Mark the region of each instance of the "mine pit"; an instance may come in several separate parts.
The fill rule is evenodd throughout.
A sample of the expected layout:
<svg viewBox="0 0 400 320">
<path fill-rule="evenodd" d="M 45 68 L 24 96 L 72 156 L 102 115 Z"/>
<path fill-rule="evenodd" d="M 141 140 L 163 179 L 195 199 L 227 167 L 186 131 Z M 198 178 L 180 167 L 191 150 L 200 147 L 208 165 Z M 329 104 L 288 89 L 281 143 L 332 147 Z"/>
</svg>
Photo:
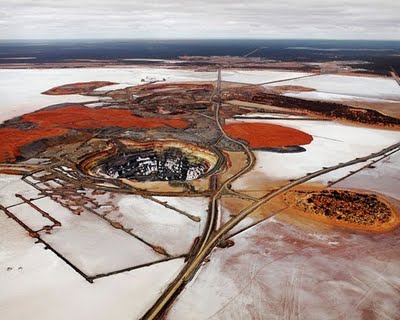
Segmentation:
<svg viewBox="0 0 400 320">
<path fill-rule="evenodd" d="M 104 159 L 90 171 L 96 175 L 116 179 L 126 179 L 135 180 L 140 182 L 157 181 L 178 181 L 182 182 L 195 180 L 207 176 L 213 169 L 215 171 L 218 158 L 212 151 L 193 145 L 180 142 L 162 141 L 150 143 L 131 143 L 131 145 L 121 148 L 113 155 Z"/>
<path fill-rule="evenodd" d="M 102 167 L 103 173 L 114 178 L 121 178 L 134 179 L 140 181 L 183 181 L 194 180 L 204 175 L 209 170 L 209 165 L 206 160 L 184 153 L 180 148 L 170 148 L 159 151 L 150 149 L 144 150 L 125 152 L 119 154 L 110 159 Z"/>
</svg>

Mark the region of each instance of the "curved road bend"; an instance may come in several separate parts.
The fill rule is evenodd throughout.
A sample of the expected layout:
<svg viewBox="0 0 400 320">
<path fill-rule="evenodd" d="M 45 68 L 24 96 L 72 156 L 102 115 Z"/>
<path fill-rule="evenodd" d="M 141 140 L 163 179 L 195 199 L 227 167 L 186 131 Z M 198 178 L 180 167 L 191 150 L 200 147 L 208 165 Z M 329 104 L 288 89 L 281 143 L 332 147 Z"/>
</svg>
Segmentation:
<svg viewBox="0 0 400 320">
<path fill-rule="evenodd" d="M 197 265 L 196 270 L 200 265 L 193 263 L 201 252 L 203 252 L 211 236 L 218 217 L 217 212 L 217 202 L 221 195 L 231 183 L 252 169 L 255 163 L 255 156 L 245 144 L 228 136 L 221 125 L 219 114 L 221 103 L 221 72 L 219 68 L 218 73 L 217 85 L 210 97 L 210 101 L 214 103 L 214 116 L 216 123 L 224 138 L 241 146 L 247 155 L 248 161 L 246 166 L 241 170 L 224 182 L 213 195 L 210 200 L 210 207 L 206 225 L 198 244 L 195 249 L 196 251 L 191 257 L 175 280 L 168 287 L 155 303 L 152 308 L 148 310 L 142 319 L 155 319 L 161 316 L 161 314 L 170 303 L 176 295 L 193 276 L 195 273 L 190 266 Z M 214 102 L 214 97 L 216 98 Z"/>
</svg>

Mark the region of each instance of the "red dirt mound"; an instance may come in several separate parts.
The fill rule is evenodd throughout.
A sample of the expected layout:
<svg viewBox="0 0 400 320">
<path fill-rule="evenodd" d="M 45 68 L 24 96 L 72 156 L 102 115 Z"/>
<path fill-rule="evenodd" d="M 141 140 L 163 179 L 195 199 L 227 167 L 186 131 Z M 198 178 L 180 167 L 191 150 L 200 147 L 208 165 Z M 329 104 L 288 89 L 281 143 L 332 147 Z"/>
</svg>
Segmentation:
<svg viewBox="0 0 400 320">
<path fill-rule="evenodd" d="M 44 110 L 24 115 L 22 118 L 24 122 L 32 122 L 37 124 L 41 127 L 59 127 L 71 129 L 86 129 L 115 126 L 116 127 L 126 128 L 130 127 L 149 128 L 155 128 L 169 126 L 176 128 L 186 128 L 189 124 L 179 118 L 167 119 L 155 117 L 153 118 L 143 118 L 135 116 L 131 111 L 118 109 L 93 109 L 79 105 L 74 105 L 66 107 L 52 110 Z"/>
<path fill-rule="evenodd" d="M 35 112 L 22 116 L 21 123 L 32 123 L 36 125 L 35 129 L 23 130 L 13 127 L 0 128 L 0 162 L 10 162 L 15 161 L 16 156 L 20 155 L 19 149 L 24 145 L 46 138 L 55 137 L 67 134 L 72 129 L 93 129 L 107 127 L 114 127 L 127 128 L 131 127 L 142 128 L 155 128 L 169 126 L 176 128 L 186 128 L 189 123 L 179 118 L 166 119 L 162 118 L 141 118 L 134 115 L 129 110 L 107 109 L 92 109 L 79 105 L 74 105 L 66 107 L 50 110 L 44 110 Z"/>
<path fill-rule="evenodd" d="M 247 141 L 252 148 L 273 148 L 303 145 L 309 144 L 313 140 L 312 136 L 299 130 L 274 124 L 254 123 L 236 123 L 225 125 L 224 128 L 225 132 L 230 136 L 236 139 L 242 139 Z"/>
<path fill-rule="evenodd" d="M 0 162 L 11 162 L 15 161 L 16 156 L 20 155 L 19 149 L 23 146 L 41 139 L 53 137 L 62 135 L 68 133 L 68 130 L 55 128 L 39 129 L 27 130 L 27 131 L 14 128 L 0 128 Z"/>
</svg>

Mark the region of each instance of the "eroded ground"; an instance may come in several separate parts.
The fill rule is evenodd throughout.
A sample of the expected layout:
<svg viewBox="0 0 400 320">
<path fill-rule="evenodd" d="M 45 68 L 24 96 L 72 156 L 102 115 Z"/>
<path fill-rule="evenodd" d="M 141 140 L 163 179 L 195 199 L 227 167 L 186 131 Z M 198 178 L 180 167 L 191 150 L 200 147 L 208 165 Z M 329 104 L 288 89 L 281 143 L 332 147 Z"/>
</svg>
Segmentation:
<svg viewBox="0 0 400 320">
<path fill-rule="evenodd" d="M 398 156 L 400 149 L 399 118 L 380 109 L 378 104 L 372 109 L 370 99 L 364 108 L 360 96 L 356 96 L 357 107 L 344 101 L 324 101 L 300 95 L 321 93 L 333 79 L 316 73 L 250 71 L 211 73 L 190 76 L 190 81 L 177 82 L 161 77 L 141 77 L 140 84 L 119 84 L 113 79 L 64 84 L 43 90 L 43 95 L 81 95 L 90 99 L 86 102 L 61 102 L 5 121 L 0 127 L 0 201 L 2 237 L 1 276 L 12 290 L 0 293 L 0 306 L 6 319 L 19 319 L 23 314 L 17 292 L 25 294 L 24 309 L 41 316 L 84 319 L 94 305 L 108 303 L 111 307 L 99 314 L 98 319 L 209 319 L 292 319 L 340 318 L 350 313 L 352 319 L 382 318 L 395 319 L 399 316 L 397 293 L 399 273 L 397 253 L 400 191 Z M 73 308 L 68 308 L 58 297 L 52 297 L 51 310 L 40 308 L 35 289 L 44 285 L 48 296 L 57 291 L 78 292 L 73 298 Z M 400 100 L 397 90 L 381 85 L 395 80 L 363 77 L 360 81 L 376 81 L 382 87 L 366 98 Z M 350 84 L 357 90 L 360 77 L 336 76 Z M 334 94 L 347 94 L 339 84 Z M 380 183 L 370 182 L 375 174 Z M 131 296 L 139 297 L 132 306 Z"/>
</svg>

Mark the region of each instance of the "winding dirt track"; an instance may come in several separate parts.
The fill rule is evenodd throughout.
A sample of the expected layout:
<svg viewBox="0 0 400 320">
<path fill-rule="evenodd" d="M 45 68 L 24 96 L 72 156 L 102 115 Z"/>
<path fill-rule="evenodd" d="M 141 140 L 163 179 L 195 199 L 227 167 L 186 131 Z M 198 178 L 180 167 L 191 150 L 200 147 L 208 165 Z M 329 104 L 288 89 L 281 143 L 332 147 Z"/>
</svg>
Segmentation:
<svg viewBox="0 0 400 320">
<path fill-rule="evenodd" d="M 214 102 L 214 115 L 216 123 L 220 131 L 224 138 L 233 142 L 241 146 L 247 155 L 248 161 L 245 167 L 227 180 L 219 187 L 213 195 L 210 200 L 209 214 L 207 220 L 206 226 L 197 246 L 196 251 L 191 257 L 183 269 L 178 276 L 169 286 L 153 306 L 141 319 L 156 319 L 161 317 L 166 308 L 174 299 L 184 287 L 186 283 L 190 281 L 208 254 L 210 247 L 210 240 L 214 230 L 218 216 L 217 211 L 217 201 L 224 192 L 229 190 L 231 183 L 252 169 L 255 163 L 255 156 L 245 144 L 228 136 L 221 125 L 219 112 L 221 104 L 221 72 L 219 68 L 218 75 L 217 85 L 210 98 L 210 102 Z"/>
</svg>

